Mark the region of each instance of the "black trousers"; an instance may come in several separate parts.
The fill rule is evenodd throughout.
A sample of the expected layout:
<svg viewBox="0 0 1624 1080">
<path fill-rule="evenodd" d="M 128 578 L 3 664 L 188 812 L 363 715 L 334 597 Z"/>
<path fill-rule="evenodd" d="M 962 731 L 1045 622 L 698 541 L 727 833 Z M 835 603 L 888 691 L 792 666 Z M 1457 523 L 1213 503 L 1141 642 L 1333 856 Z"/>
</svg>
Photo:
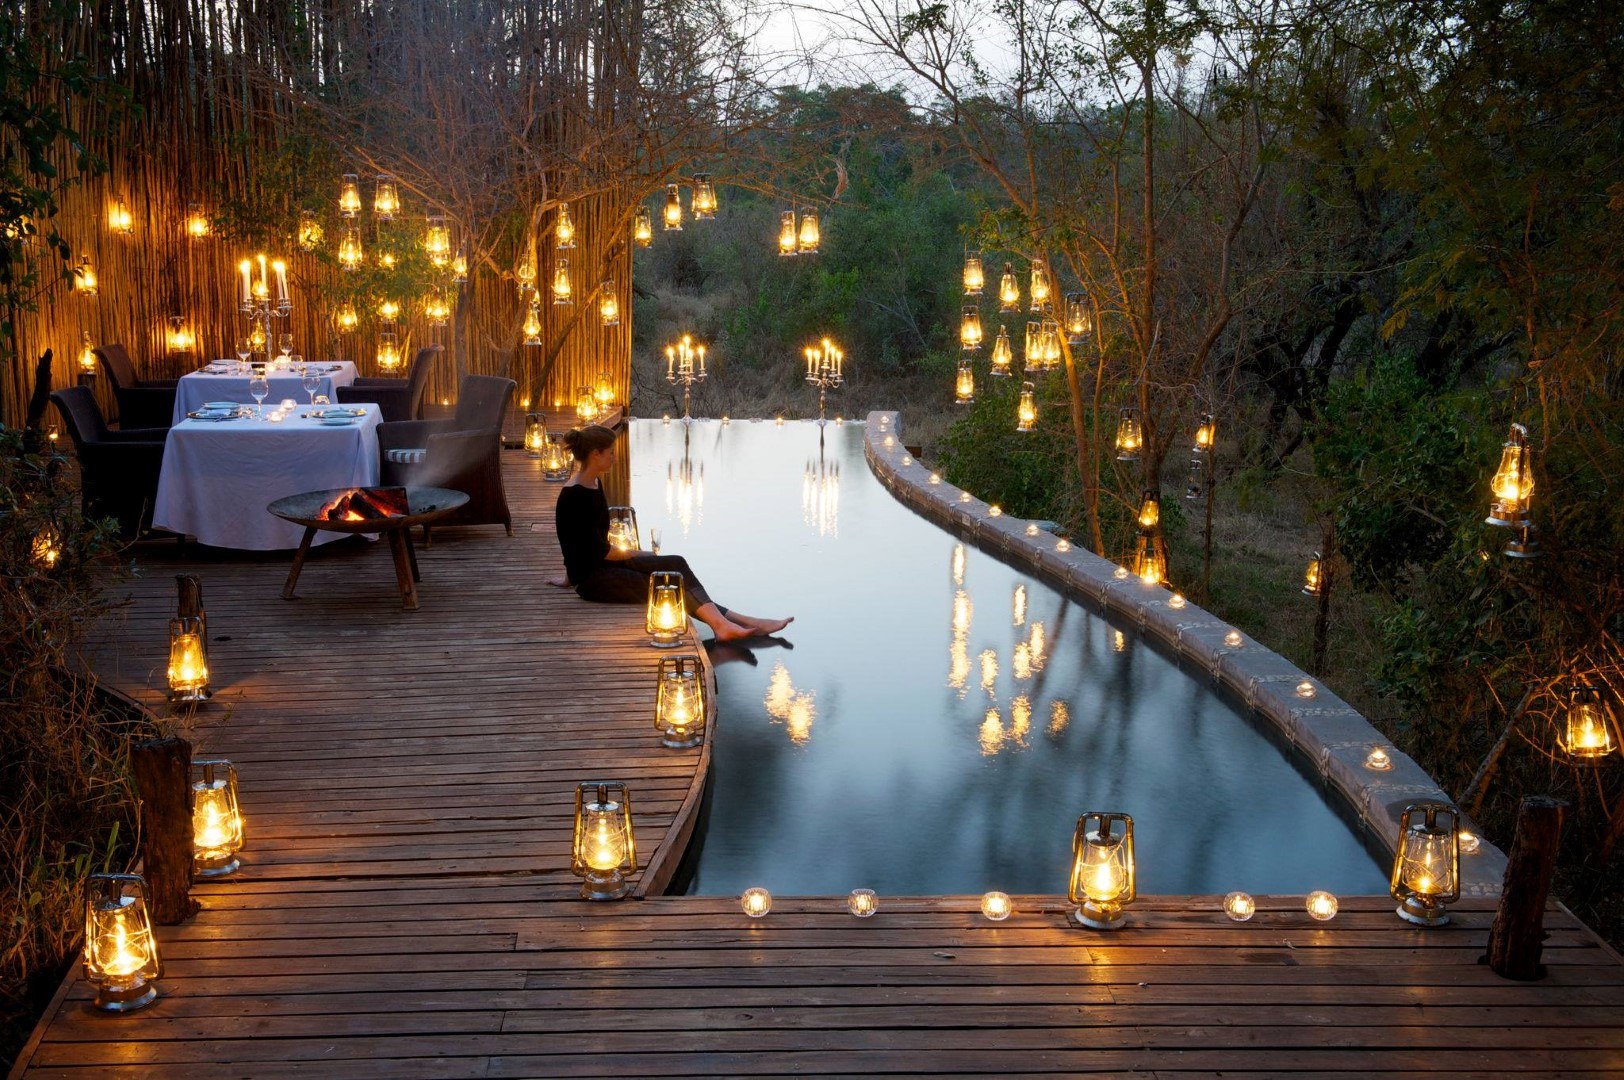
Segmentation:
<svg viewBox="0 0 1624 1080">
<path fill-rule="evenodd" d="M 607 561 L 576 585 L 577 595 L 588 601 L 606 603 L 646 603 L 649 577 L 653 572 L 672 571 L 682 574 L 686 609 L 691 614 L 712 601 L 705 589 L 695 576 L 684 557 L 672 555 L 637 555 L 623 560 Z"/>
</svg>

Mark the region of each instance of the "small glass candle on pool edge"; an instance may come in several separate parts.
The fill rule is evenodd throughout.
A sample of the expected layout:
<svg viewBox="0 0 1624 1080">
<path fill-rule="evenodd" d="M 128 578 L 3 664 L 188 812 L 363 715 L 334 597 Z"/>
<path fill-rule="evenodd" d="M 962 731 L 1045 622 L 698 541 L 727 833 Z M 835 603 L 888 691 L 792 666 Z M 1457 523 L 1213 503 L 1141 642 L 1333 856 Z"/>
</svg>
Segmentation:
<svg viewBox="0 0 1624 1080">
<path fill-rule="evenodd" d="M 872 890 L 864 888 L 855 889 L 849 894 L 847 906 L 851 914 L 859 918 L 867 918 L 873 915 L 878 909 L 878 899 L 876 893 Z"/>
<path fill-rule="evenodd" d="M 1175 592 L 1169 597 L 1168 604 L 1169 607 L 1176 610 L 1186 607 L 1186 599 L 1180 594 Z"/>
<path fill-rule="evenodd" d="M 905 454 L 901 460 L 901 464 L 904 466 L 911 466 L 914 462 L 913 458 L 909 455 Z"/>
<path fill-rule="evenodd" d="M 1312 682 L 1305 680 L 1296 685 L 1295 691 L 1297 697 L 1308 699 L 1313 699 L 1316 695 L 1316 689 Z"/>
<path fill-rule="evenodd" d="M 1117 566 L 1113 572 L 1114 579 L 1119 580 L 1125 580 L 1131 575 L 1127 567 Z"/>
<path fill-rule="evenodd" d="M 1305 903 L 1305 909 L 1310 916 L 1317 921 L 1328 921 L 1336 916 L 1339 906 L 1336 896 L 1326 891 L 1318 890 L 1308 894 Z"/>
<path fill-rule="evenodd" d="M 971 501 L 972 497 L 970 493 L 966 491 L 960 493 L 959 502 L 963 503 L 967 503 Z"/>
<path fill-rule="evenodd" d="M 929 475 L 928 482 L 931 485 L 938 485 L 942 482 L 939 474 L 933 472 Z"/>
<path fill-rule="evenodd" d="M 1036 523 L 1029 523 L 1025 529 L 1025 535 L 1032 537 L 1038 536 L 1041 531 Z"/>
<path fill-rule="evenodd" d="M 1063 537 L 1057 540 L 1056 545 L 1056 550 L 1063 553 L 1071 551 L 1071 545 L 1067 539 Z"/>
<path fill-rule="evenodd" d="M 1364 763 L 1366 768 L 1376 771 L 1386 771 L 1391 769 L 1392 763 L 1390 756 L 1380 747 L 1375 747 L 1368 754 Z"/>
<path fill-rule="evenodd" d="M 1007 894 L 1000 891 L 990 891 L 984 894 L 981 903 L 981 913 L 988 919 L 992 921 L 1001 921 L 1007 919 L 1013 910 L 1011 898 Z"/>
<path fill-rule="evenodd" d="M 1241 648 L 1244 644 L 1244 639 L 1241 633 L 1237 630 L 1231 629 L 1225 636 L 1224 643 L 1227 647 L 1234 648 Z"/>
<path fill-rule="evenodd" d="M 1464 855 L 1474 855 L 1478 853 L 1481 847 L 1481 840 L 1475 833 L 1462 829 L 1459 834 L 1459 852 Z"/>
<path fill-rule="evenodd" d="M 1233 921 L 1242 922 L 1250 920 L 1255 915 L 1256 907 L 1254 899 L 1249 893 L 1241 891 L 1233 891 L 1226 895 L 1223 903 L 1225 914 Z"/>
<path fill-rule="evenodd" d="M 988 508 L 987 512 L 989 517 L 998 517 L 1002 515 L 1002 508 L 995 504 Z"/>
<path fill-rule="evenodd" d="M 768 914 L 771 908 L 772 900 L 771 894 L 767 889 L 759 887 L 752 887 L 745 890 L 741 897 L 741 908 L 746 915 L 753 919 L 759 919 Z"/>
</svg>

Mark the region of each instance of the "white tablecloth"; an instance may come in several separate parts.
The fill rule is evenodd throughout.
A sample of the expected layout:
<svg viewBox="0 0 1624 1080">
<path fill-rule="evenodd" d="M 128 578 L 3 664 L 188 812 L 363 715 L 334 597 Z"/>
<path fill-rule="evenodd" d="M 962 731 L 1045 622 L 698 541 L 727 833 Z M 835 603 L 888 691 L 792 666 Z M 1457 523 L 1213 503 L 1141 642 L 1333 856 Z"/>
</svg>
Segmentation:
<svg viewBox="0 0 1624 1080">
<path fill-rule="evenodd" d="M 219 375 L 199 370 L 183 375 L 178 382 L 172 423 L 179 424 L 189 412 L 195 411 L 207 402 L 224 401 L 252 404 L 253 399 L 249 392 L 250 375 Z M 268 373 L 269 393 L 266 400 L 268 406 L 289 398 L 308 407 L 309 396 L 303 388 L 301 376 L 292 370 Z M 354 362 L 320 362 L 321 367 L 333 367 L 337 369 L 323 375 L 322 384 L 316 392 L 335 402 L 334 387 L 352 385 L 358 373 Z"/>
<path fill-rule="evenodd" d="M 280 423 L 247 419 L 218 422 L 183 420 L 168 431 L 154 512 L 154 525 L 191 536 L 206 545 L 245 550 L 274 550 L 298 547 L 304 529 L 274 516 L 265 509 L 273 500 L 307 491 L 376 485 L 381 472 L 376 430 L 382 417 L 376 404 L 360 404 L 367 414 L 352 425 L 332 427 L 299 417 L 300 409 Z M 339 539 L 343 534 L 322 532 L 313 540 L 317 545 Z"/>
</svg>

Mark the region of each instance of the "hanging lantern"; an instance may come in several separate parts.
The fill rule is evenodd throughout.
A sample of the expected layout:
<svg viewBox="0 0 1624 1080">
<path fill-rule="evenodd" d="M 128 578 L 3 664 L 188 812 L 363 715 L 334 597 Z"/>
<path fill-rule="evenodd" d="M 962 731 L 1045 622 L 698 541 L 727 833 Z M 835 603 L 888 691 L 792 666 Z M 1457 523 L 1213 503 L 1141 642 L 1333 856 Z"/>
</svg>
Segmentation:
<svg viewBox="0 0 1624 1080">
<path fill-rule="evenodd" d="M 1459 899 L 1459 812 L 1452 806 L 1439 802 L 1424 802 L 1407 806 L 1401 816 L 1399 838 L 1390 880 L 1390 895 L 1401 902 L 1396 912 L 1408 922 L 1431 927 L 1444 925 L 1450 920 L 1444 906 Z"/>
<path fill-rule="evenodd" d="M 1023 370 L 1026 375 L 1041 374 L 1046 368 L 1044 353 L 1040 339 L 1041 328 L 1037 320 L 1028 320 L 1024 326 Z"/>
<path fill-rule="evenodd" d="M 692 210 L 695 220 L 708 220 L 714 218 L 717 208 L 717 198 L 709 173 L 695 173 L 692 201 Z"/>
<path fill-rule="evenodd" d="M 1529 505 L 1534 486 L 1530 450 L 1527 444 L 1527 430 L 1522 424 L 1512 424 L 1507 442 L 1503 446 L 1501 462 L 1490 483 L 1494 501 L 1485 523 L 1496 526 L 1521 528 L 1531 524 Z"/>
<path fill-rule="evenodd" d="M 1140 530 L 1153 531 L 1158 528 L 1160 519 L 1159 512 L 1159 502 L 1157 494 L 1154 490 L 1146 490 L 1143 494 L 1141 506 L 1138 513 L 1137 519 Z"/>
<path fill-rule="evenodd" d="M 308 251 L 319 247 L 324 235 L 323 227 L 312 211 L 301 209 L 296 234 L 296 241 L 301 248 Z"/>
<path fill-rule="evenodd" d="M 194 239 L 201 239 L 207 237 L 211 231 L 211 223 L 202 205 L 194 203 L 189 206 L 185 227 L 188 237 Z"/>
<path fill-rule="evenodd" d="M 40 529 L 33 538 L 30 545 L 30 560 L 37 568 L 47 571 L 53 570 L 59 563 L 63 554 L 60 536 L 54 528 L 48 525 Z"/>
<path fill-rule="evenodd" d="M 1123 408 L 1120 413 L 1119 422 L 1115 438 L 1115 446 L 1118 461 L 1129 462 L 1138 460 L 1143 444 L 1142 430 L 1136 412 L 1130 408 Z"/>
<path fill-rule="evenodd" d="M 628 506 L 611 506 L 609 510 L 609 522 L 607 538 L 612 550 L 623 553 L 629 553 L 641 550 L 640 537 L 635 508 Z"/>
<path fill-rule="evenodd" d="M 1616 747 L 1612 711 L 1595 687 L 1579 683 L 1570 690 L 1570 700 L 1563 723 L 1563 731 L 1558 740 L 1559 749 L 1570 758 L 1581 763 L 1594 764 L 1612 754 Z"/>
<path fill-rule="evenodd" d="M 194 703 L 208 700 L 211 695 L 205 633 L 202 620 L 189 616 L 172 619 L 169 624 L 169 644 L 167 672 L 168 696 L 172 703 Z"/>
<path fill-rule="evenodd" d="M 1031 265 L 1030 274 L 1030 312 L 1039 313 L 1047 310 L 1050 300 L 1051 293 L 1046 270 L 1041 262 L 1034 261 Z"/>
<path fill-rule="evenodd" d="M 1019 285 L 1011 263 L 1006 261 L 1000 283 L 999 295 L 1000 313 L 1014 313 L 1019 310 L 1020 302 Z"/>
<path fill-rule="evenodd" d="M 533 248 L 527 248 L 517 261 L 513 271 L 515 282 L 522 293 L 530 291 L 535 287 L 537 280 L 537 267 L 536 256 Z"/>
<path fill-rule="evenodd" d="M 341 180 L 340 194 L 338 203 L 340 216 L 344 218 L 354 218 L 359 214 L 361 206 L 361 199 L 357 174 L 344 174 Z"/>
<path fill-rule="evenodd" d="M 1210 453 L 1215 443 L 1215 421 L 1212 415 L 1206 413 L 1200 419 L 1195 430 L 1193 452 L 1197 454 Z"/>
<path fill-rule="evenodd" d="M 683 213 L 680 201 L 680 193 L 679 184 L 672 183 L 667 185 L 663 214 L 663 227 L 665 231 L 683 231 Z"/>
<path fill-rule="evenodd" d="M 647 248 L 652 245 L 652 215 L 650 209 L 645 205 L 640 205 L 635 209 L 633 224 L 633 239 L 636 247 Z"/>
<path fill-rule="evenodd" d="M 358 326 L 358 314 L 352 302 L 346 301 L 337 310 L 334 317 L 335 324 L 339 331 L 344 333 L 353 332 Z"/>
<path fill-rule="evenodd" d="M 661 745 L 669 748 L 684 749 L 700 745 L 703 741 L 706 713 L 703 677 L 698 656 L 691 654 L 662 657 L 659 663 L 655 720 L 655 728 L 661 732 Z"/>
<path fill-rule="evenodd" d="M 962 277 L 964 294 L 969 297 L 978 297 L 982 295 L 985 281 L 984 268 L 980 252 L 969 252 L 965 257 Z"/>
<path fill-rule="evenodd" d="M 1052 368 L 1060 363 L 1062 356 L 1061 336 L 1058 322 L 1051 319 L 1046 319 L 1042 321 L 1040 340 L 1040 348 L 1046 370 Z"/>
<path fill-rule="evenodd" d="M 605 280 L 600 284 L 598 307 L 601 325 L 605 327 L 612 327 L 620 325 L 620 307 L 613 280 Z"/>
<path fill-rule="evenodd" d="M 401 205 L 396 183 L 391 174 L 379 174 L 376 181 L 373 211 L 380 221 L 392 221 L 400 209 Z"/>
<path fill-rule="evenodd" d="M 555 247 L 560 250 L 568 250 L 576 248 L 575 242 L 576 230 L 570 214 L 569 204 L 565 202 L 560 204 L 554 228 Z"/>
<path fill-rule="evenodd" d="M 392 298 L 384 298 L 379 301 L 377 310 L 380 318 L 387 322 L 393 322 L 397 320 L 400 314 L 400 303 Z"/>
<path fill-rule="evenodd" d="M 158 997 L 156 982 L 163 972 L 146 904 L 144 879 L 134 874 L 90 874 L 86 882 L 86 916 L 83 959 L 84 978 L 98 990 L 92 1007 L 109 1012 L 129 1012 L 148 1005 Z"/>
<path fill-rule="evenodd" d="M 542 458 L 549 439 L 545 424 L 545 414 L 537 412 L 532 412 L 525 415 L 524 448 L 531 457 Z"/>
<path fill-rule="evenodd" d="M 449 302 L 443 293 L 436 290 L 429 293 L 424 302 L 424 314 L 431 325 L 442 327 L 447 325 L 451 313 Z"/>
<path fill-rule="evenodd" d="M 452 273 L 454 283 L 461 284 L 467 282 L 468 272 L 468 260 L 465 252 L 459 251 L 451 261 Z"/>
<path fill-rule="evenodd" d="M 133 231 L 133 215 L 125 203 L 121 200 L 116 199 L 111 202 L 108 212 L 108 221 L 110 230 L 116 235 L 129 236 Z"/>
<path fill-rule="evenodd" d="M 446 217 L 442 215 L 431 215 L 426 218 L 426 225 L 423 240 L 423 248 L 430 263 L 437 268 L 444 268 L 451 260 L 451 239 Z"/>
<path fill-rule="evenodd" d="M 1322 594 L 1323 586 L 1322 554 L 1316 551 L 1308 563 L 1305 571 L 1304 582 L 1301 592 L 1305 595 L 1312 597 L 1318 597 Z"/>
<path fill-rule="evenodd" d="M 670 648 L 679 645 L 687 629 L 683 580 L 679 572 L 657 571 L 650 575 L 645 628 L 652 645 L 659 648 Z"/>
<path fill-rule="evenodd" d="M 561 437 L 546 435 L 542 456 L 542 467 L 545 480 L 554 482 L 568 480 L 573 470 L 572 456 L 564 445 Z"/>
<path fill-rule="evenodd" d="M 798 253 L 804 255 L 814 255 L 820 253 L 821 235 L 818 217 L 814 211 L 809 209 L 802 212 L 798 236 Z"/>
<path fill-rule="evenodd" d="M 87 254 L 80 258 L 78 265 L 74 269 L 74 290 L 83 295 L 93 297 L 98 295 L 98 278 Z"/>
<path fill-rule="evenodd" d="M 342 271 L 355 271 L 361 266 L 364 259 L 364 249 L 358 233 L 352 225 L 346 229 L 338 249 L 337 256 Z"/>
<path fill-rule="evenodd" d="M 1205 493 L 1205 473 L 1202 457 L 1193 457 L 1191 461 L 1185 496 L 1189 500 L 1198 500 L 1203 498 Z"/>
<path fill-rule="evenodd" d="M 183 316 L 179 315 L 173 315 L 167 318 L 168 327 L 165 334 L 165 342 L 167 350 L 172 353 L 182 353 L 189 352 L 195 347 L 195 337 L 185 324 Z"/>
<path fill-rule="evenodd" d="M 380 369 L 386 371 L 393 371 L 403 363 L 395 332 L 390 331 L 379 332 L 376 359 Z"/>
<path fill-rule="evenodd" d="M 1123 908 L 1137 897 L 1132 818 L 1126 814 L 1090 812 L 1079 817 L 1073 840 L 1074 861 L 1068 895 L 1071 903 L 1081 905 L 1071 916 L 1074 922 L 1094 929 L 1107 930 L 1120 926 L 1123 920 Z"/>
<path fill-rule="evenodd" d="M 975 382 L 973 366 L 969 357 L 962 357 L 958 364 L 955 385 L 955 402 L 961 404 L 967 404 L 973 402 L 975 397 Z"/>
<path fill-rule="evenodd" d="M 1163 584 L 1166 578 L 1167 562 L 1164 545 L 1160 536 L 1141 534 L 1137 540 L 1133 572 L 1145 585 L 1154 586 Z"/>
<path fill-rule="evenodd" d="M 624 783 L 612 781 L 582 783 L 576 790 L 571 872 L 582 879 L 581 897 L 588 900 L 616 900 L 628 895 L 632 886 L 625 876 L 638 870 L 629 793 Z"/>
<path fill-rule="evenodd" d="M 975 351 L 980 349 L 983 339 L 983 332 L 978 308 L 973 304 L 967 304 L 963 306 L 960 331 L 961 345 L 965 351 Z"/>
<path fill-rule="evenodd" d="M 991 355 L 990 361 L 991 367 L 990 374 L 995 377 L 1007 377 L 1012 373 L 1013 355 L 1012 347 L 1006 327 L 1001 325 Z"/>
<path fill-rule="evenodd" d="M 778 240 L 778 249 L 781 257 L 794 257 L 797 253 L 797 240 L 798 234 L 795 211 L 791 209 L 782 212 L 780 230 Z"/>
<path fill-rule="evenodd" d="M 572 286 L 569 274 L 567 258 L 559 257 L 556 261 L 551 288 L 554 305 L 573 305 Z"/>
<path fill-rule="evenodd" d="M 237 870 L 240 864 L 236 856 L 243 844 L 244 828 L 238 796 L 238 779 L 236 770 L 230 761 L 222 759 L 193 759 L 191 781 L 193 840 L 193 871 L 195 876 L 206 878 L 225 876 Z"/>
<path fill-rule="evenodd" d="M 1024 433 L 1033 430 L 1037 416 L 1037 409 L 1035 401 L 1035 390 L 1032 381 L 1022 382 L 1018 403 L 1016 431 Z"/>
<path fill-rule="evenodd" d="M 397 257 L 392 251 L 380 251 L 378 255 L 378 263 L 381 268 L 393 270 L 397 264 Z"/>
<path fill-rule="evenodd" d="M 532 297 L 527 307 L 526 317 L 522 326 L 523 344 L 529 346 L 536 346 L 541 344 L 542 326 L 539 309 L 539 304 L 535 297 Z"/>
<path fill-rule="evenodd" d="M 1092 330 L 1092 315 L 1086 294 L 1080 292 L 1068 294 L 1065 299 L 1065 329 L 1068 343 L 1075 346 L 1082 344 L 1086 336 Z"/>
</svg>

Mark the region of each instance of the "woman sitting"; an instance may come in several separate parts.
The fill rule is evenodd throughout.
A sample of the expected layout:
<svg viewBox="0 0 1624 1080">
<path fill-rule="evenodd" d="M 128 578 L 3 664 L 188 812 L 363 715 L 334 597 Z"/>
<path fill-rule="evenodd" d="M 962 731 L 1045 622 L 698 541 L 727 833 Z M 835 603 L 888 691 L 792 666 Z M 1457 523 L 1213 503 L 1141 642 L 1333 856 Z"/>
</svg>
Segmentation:
<svg viewBox="0 0 1624 1080">
<path fill-rule="evenodd" d="M 793 619 L 759 619 L 723 608 L 712 601 L 684 558 L 642 551 L 626 552 L 613 550 L 608 540 L 609 507 L 599 481 L 615 462 L 614 435 L 608 428 L 592 425 L 568 432 L 563 440 L 577 462 L 575 474 L 559 493 L 554 521 L 567 575 L 550 583 L 561 586 L 574 585 L 579 596 L 588 601 L 610 603 L 643 603 L 647 599 L 649 575 L 660 570 L 681 573 L 688 613 L 710 627 L 718 640 L 727 641 L 774 633 L 788 625 Z"/>
</svg>

